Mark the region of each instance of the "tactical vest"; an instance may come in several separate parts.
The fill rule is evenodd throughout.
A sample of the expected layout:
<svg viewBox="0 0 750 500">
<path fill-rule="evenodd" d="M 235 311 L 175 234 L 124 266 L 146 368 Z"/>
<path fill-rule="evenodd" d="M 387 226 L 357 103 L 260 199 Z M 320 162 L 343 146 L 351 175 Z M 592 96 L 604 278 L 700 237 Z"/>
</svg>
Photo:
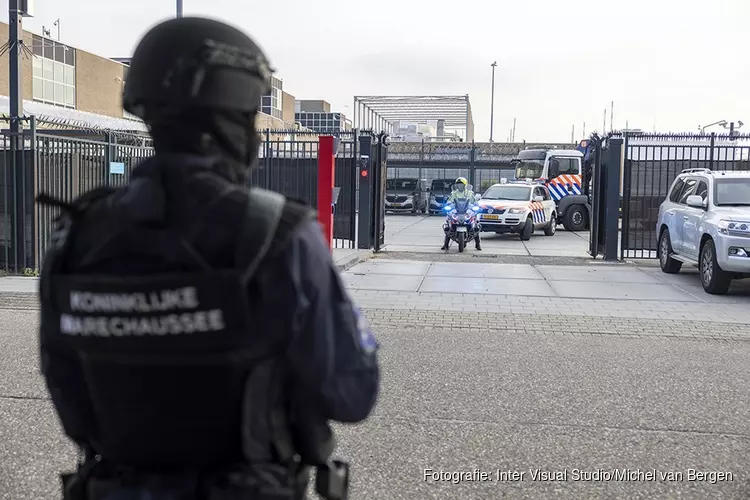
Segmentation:
<svg viewBox="0 0 750 500">
<path fill-rule="evenodd" d="M 137 249 L 129 248 L 127 258 L 166 258 L 183 266 L 188 272 L 134 276 L 107 276 L 76 273 L 67 268 L 67 256 L 81 219 L 94 204 L 105 202 L 116 190 L 100 187 L 68 205 L 41 195 L 39 201 L 63 208 L 41 273 L 40 288 L 42 303 L 42 329 L 66 343 L 82 365 L 92 409 L 94 430 L 78 473 L 62 475 L 65 500 L 103 500 L 151 498 L 169 500 L 303 499 L 311 466 L 318 466 L 317 484 L 321 494 L 332 499 L 345 499 L 348 486 L 347 464 L 329 460 L 334 446 L 330 428 L 320 430 L 315 443 L 300 443 L 287 418 L 283 404 L 284 390 L 279 352 L 261 348 L 242 333 L 253 330 L 252 318 L 248 312 L 248 287 L 271 247 L 285 240 L 301 222 L 311 219 L 313 211 L 266 190 L 252 190 L 247 200 L 248 229 L 238 236 L 235 269 L 213 270 L 188 244 L 163 230 L 140 227 L 128 236 L 138 242 Z M 242 455 L 236 463 L 227 464 L 223 452 L 234 443 Z M 101 259 L 111 258 L 122 250 L 105 247 L 97 249 Z M 268 436 L 274 447 L 274 460 L 268 461 Z M 202 419 L 194 416 L 200 403 Z M 302 457 L 300 449 L 313 450 Z"/>
</svg>

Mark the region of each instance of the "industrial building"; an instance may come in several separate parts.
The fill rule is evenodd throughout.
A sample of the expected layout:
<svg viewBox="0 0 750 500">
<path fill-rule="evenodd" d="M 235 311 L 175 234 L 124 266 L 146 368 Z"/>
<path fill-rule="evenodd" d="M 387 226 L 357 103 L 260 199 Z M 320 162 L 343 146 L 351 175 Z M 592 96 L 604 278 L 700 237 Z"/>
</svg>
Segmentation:
<svg viewBox="0 0 750 500">
<path fill-rule="evenodd" d="M 23 45 L 21 62 L 22 82 L 21 94 L 24 100 L 24 114 L 38 116 L 42 127 L 51 123 L 81 127 L 88 126 L 144 133 L 146 129 L 142 122 L 122 109 L 122 93 L 129 69 L 130 58 L 107 58 L 67 45 L 48 37 L 32 33 L 24 30 L 22 36 Z M 271 94 L 262 97 L 256 124 L 257 129 L 286 130 L 305 130 L 295 123 L 296 101 L 295 97 L 283 91 L 283 81 L 279 78 L 273 77 Z M 0 56 L 0 114 L 9 114 L 10 77 L 9 72 L 9 52 L 7 45 Z M 7 23 L 0 23 L 0 39 L 9 40 L 9 27 Z"/>
<path fill-rule="evenodd" d="M 332 134 L 352 130 L 352 122 L 342 113 L 336 112 L 332 112 L 330 104 L 323 100 L 298 100 L 295 106 L 295 121 L 302 126 L 322 134 Z"/>
</svg>

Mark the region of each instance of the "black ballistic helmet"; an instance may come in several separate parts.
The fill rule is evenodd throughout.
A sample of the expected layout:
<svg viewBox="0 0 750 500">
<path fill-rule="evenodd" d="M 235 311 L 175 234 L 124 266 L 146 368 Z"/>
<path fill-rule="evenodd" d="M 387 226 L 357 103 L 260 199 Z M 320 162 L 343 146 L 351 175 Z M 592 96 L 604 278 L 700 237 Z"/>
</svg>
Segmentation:
<svg viewBox="0 0 750 500">
<path fill-rule="evenodd" d="M 144 119 L 148 109 L 157 109 L 253 113 L 257 111 L 261 96 L 270 94 L 270 78 L 272 71 L 264 54 L 254 41 L 237 29 L 221 22 L 203 18 L 177 18 L 161 23 L 150 30 L 141 40 L 134 53 L 128 73 L 123 94 L 123 106 L 125 110 Z"/>
</svg>

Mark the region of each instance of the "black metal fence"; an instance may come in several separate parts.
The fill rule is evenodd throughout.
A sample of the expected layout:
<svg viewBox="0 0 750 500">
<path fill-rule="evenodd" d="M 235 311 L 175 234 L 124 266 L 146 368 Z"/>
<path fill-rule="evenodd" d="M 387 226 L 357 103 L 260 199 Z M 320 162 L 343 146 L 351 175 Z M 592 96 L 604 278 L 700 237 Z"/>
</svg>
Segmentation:
<svg viewBox="0 0 750 500">
<path fill-rule="evenodd" d="M 59 214 L 59 209 L 38 205 L 34 201 L 37 194 L 43 192 L 64 200 L 69 200 L 93 188 L 104 185 L 117 186 L 127 184 L 134 166 L 154 153 L 149 138 L 108 132 L 36 129 L 34 118 L 24 120 L 25 128 L 19 137 L 6 130 L 0 131 L 0 211 L 0 269 L 10 272 L 32 272 L 39 269 L 45 252 L 54 219 Z M 318 134 L 298 131 L 266 131 L 257 169 L 252 171 L 248 184 L 276 191 L 316 207 L 317 197 L 317 158 Z M 343 132 L 341 136 L 336 160 L 335 185 L 340 188 L 334 219 L 334 246 L 338 248 L 356 248 L 356 218 L 358 175 L 357 167 L 358 139 L 354 132 Z"/>
<path fill-rule="evenodd" d="M 657 243 L 656 226 L 660 204 L 666 199 L 669 189 L 676 176 L 686 169 L 695 168 L 730 171 L 750 171 L 750 135 L 746 134 L 711 134 L 613 134 L 624 139 L 623 151 L 622 188 L 623 207 L 621 245 L 621 258 L 656 259 Z"/>
</svg>

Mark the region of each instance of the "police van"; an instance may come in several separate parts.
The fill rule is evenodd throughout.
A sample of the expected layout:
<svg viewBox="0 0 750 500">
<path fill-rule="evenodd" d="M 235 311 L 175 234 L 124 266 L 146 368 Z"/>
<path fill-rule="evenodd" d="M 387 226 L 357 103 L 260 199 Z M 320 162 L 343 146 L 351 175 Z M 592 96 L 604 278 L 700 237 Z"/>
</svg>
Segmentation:
<svg viewBox="0 0 750 500">
<path fill-rule="evenodd" d="M 536 149 L 528 149 L 520 152 L 513 162 L 515 169 L 515 180 L 532 181 L 544 184 L 555 203 L 557 222 L 562 224 L 567 231 L 582 231 L 586 229 L 591 209 L 588 197 L 584 192 L 582 166 L 584 155 L 580 150 Z"/>
</svg>

